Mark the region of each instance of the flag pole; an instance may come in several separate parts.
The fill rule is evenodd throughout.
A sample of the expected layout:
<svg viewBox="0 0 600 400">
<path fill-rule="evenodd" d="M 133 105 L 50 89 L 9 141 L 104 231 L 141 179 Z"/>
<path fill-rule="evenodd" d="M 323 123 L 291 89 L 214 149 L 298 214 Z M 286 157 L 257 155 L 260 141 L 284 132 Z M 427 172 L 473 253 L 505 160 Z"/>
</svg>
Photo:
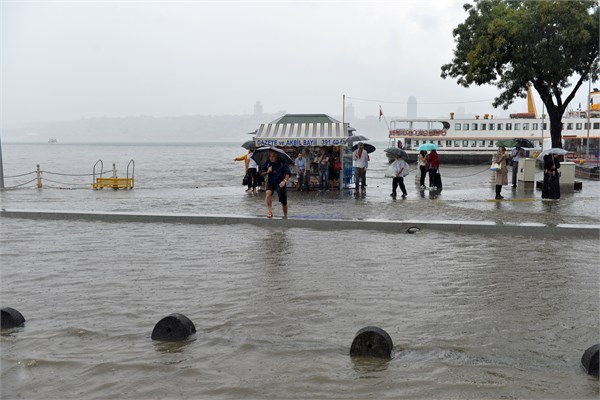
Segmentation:
<svg viewBox="0 0 600 400">
<path fill-rule="evenodd" d="M 4 181 L 3 168 L 2 157 L 1 138 L 0 139 L 0 189 L 4 189 Z"/>
<path fill-rule="evenodd" d="M 389 134 L 389 130 L 390 128 L 388 122 L 384 114 L 383 115 L 381 104 L 380 107 L 380 121 L 382 116 L 384 120 L 384 121 L 386 124 L 387 130 L 388 128 L 388 132 Z"/>
</svg>

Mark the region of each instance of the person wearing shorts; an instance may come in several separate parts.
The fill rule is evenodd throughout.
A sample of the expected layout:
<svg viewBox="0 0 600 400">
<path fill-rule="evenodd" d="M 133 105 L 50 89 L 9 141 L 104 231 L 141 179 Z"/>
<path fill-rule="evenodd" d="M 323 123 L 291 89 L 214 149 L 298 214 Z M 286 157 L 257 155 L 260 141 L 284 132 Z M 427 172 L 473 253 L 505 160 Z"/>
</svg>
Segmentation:
<svg viewBox="0 0 600 400">
<path fill-rule="evenodd" d="M 287 192 L 287 182 L 291 175 L 291 172 L 289 166 L 279 158 L 278 153 L 274 151 L 270 151 L 269 156 L 269 160 L 261 166 L 261 176 L 268 176 L 266 183 L 266 193 L 267 217 L 273 217 L 272 202 L 272 196 L 273 192 L 277 192 L 279 201 L 282 205 L 283 216 L 287 217 L 288 213 Z"/>
</svg>

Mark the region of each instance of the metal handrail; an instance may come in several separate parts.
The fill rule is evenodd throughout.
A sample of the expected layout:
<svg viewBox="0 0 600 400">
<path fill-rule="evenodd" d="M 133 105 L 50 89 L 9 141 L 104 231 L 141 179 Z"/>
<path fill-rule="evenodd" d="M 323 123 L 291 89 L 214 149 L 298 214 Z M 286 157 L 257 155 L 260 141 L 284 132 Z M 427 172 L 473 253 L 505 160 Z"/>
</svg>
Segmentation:
<svg viewBox="0 0 600 400">
<path fill-rule="evenodd" d="M 100 176 L 104 175 L 103 174 L 103 164 L 102 160 L 99 159 L 94 165 L 93 168 L 93 183 L 97 182 L 96 181 L 96 167 L 99 162 L 100 164 Z"/>
<path fill-rule="evenodd" d="M 129 179 L 129 168 L 131 164 L 132 170 L 131 178 L 133 181 L 134 177 L 134 172 L 135 164 L 133 159 L 131 159 L 128 164 L 127 167 L 127 179 Z"/>
</svg>

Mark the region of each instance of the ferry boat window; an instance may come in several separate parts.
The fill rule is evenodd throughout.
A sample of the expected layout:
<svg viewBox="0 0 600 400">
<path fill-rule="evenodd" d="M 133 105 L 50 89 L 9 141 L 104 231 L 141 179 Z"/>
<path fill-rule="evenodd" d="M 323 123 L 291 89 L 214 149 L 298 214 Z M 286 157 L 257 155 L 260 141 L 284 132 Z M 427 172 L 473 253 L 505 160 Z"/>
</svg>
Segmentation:
<svg viewBox="0 0 600 400">
<path fill-rule="evenodd" d="M 521 124 L 519 123 L 515 123 L 514 126 L 514 130 L 521 130 Z"/>
<path fill-rule="evenodd" d="M 538 123 L 532 123 L 532 130 L 536 130 L 540 129 L 538 127 Z"/>
<path fill-rule="evenodd" d="M 573 123 L 567 123 L 567 128 L 565 129 L 569 130 L 572 130 L 573 128 Z"/>
<path fill-rule="evenodd" d="M 454 147 L 460 147 L 460 141 L 456 141 L 458 140 L 454 141 Z"/>
<path fill-rule="evenodd" d="M 543 122 L 545 123 L 542 123 L 542 130 L 546 130 L 547 128 L 547 123 Z"/>
<path fill-rule="evenodd" d="M 452 141 L 450 140 L 446 140 L 446 147 L 451 147 L 452 145 Z"/>
<path fill-rule="evenodd" d="M 466 123 L 464 125 L 463 123 L 463 128 L 465 131 L 469 130 L 469 125 L 470 124 Z"/>
<path fill-rule="evenodd" d="M 477 123 L 472 123 L 471 128 L 473 130 L 477 130 Z"/>
<path fill-rule="evenodd" d="M 488 146 L 489 147 L 493 147 L 493 140 L 490 140 Z"/>
<path fill-rule="evenodd" d="M 523 130 L 529 130 L 529 123 L 523 123 Z"/>
<path fill-rule="evenodd" d="M 506 130 L 512 130 L 512 123 L 506 123 Z"/>
<path fill-rule="evenodd" d="M 468 142 L 470 142 L 470 147 L 476 147 L 476 142 L 477 141 L 473 140 Z"/>
<path fill-rule="evenodd" d="M 599 129 L 600 127 L 600 123 L 596 122 L 594 123 L 593 124 L 593 129 Z"/>
<path fill-rule="evenodd" d="M 462 142 L 462 146 L 464 147 L 468 147 L 468 140 L 463 140 Z"/>
<path fill-rule="evenodd" d="M 480 130 L 481 129 L 482 130 L 486 130 L 486 125 L 487 124 L 483 123 L 482 122 Z"/>
<path fill-rule="evenodd" d="M 582 123 L 576 123 L 576 128 L 577 130 L 581 130 L 582 128 Z"/>
<path fill-rule="evenodd" d="M 490 123 L 489 126 L 489 130 L 493 130 L 495 129 L 495 125 L 494 123 Z"/>
<path fill-rule="evenodd" d="M 439 141 L 438 139 L 437 144 L 439 147 L 443 146 L 443 143 L 440 139 Z"/>
<path fill-rule="evenodd" d="M 481 140 L 479 143 L 479 147 L 485 147 L 485 140 Z"/>
<path fill-rule="evenodd" d="M 456 131 L 460 131 L 461 129 L 461 125 L 460 123 L 456 123 L 455 125 L 455 129 Z"/>
<path fill-rule="evenodd" d="M 587 123 L 587 121 L 584 125 L 584 129 L 590 129 L 590 123 Z"/>
<path fill-rule="evenodd" d="M 497 126 L 497 130 L 503 130 L 503 125 L 502 123 L 498 123 Z"/>
</svg>

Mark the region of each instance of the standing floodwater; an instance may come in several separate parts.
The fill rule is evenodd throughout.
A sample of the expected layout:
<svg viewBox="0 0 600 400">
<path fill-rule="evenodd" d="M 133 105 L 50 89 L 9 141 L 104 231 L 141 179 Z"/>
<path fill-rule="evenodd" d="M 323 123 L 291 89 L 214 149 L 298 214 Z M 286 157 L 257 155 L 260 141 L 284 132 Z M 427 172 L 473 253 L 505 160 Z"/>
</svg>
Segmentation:
<svg viewBox="0 0 600 400">
<path fill-rule="evenodd" d="M 599 398 L 598 380 L 582 372 L 578 363 L 585 349 L 599 341 L 598 239 L 453 234 L 426 230 L 416 234 L 364 231 L 334 231 L 207 225 L 57 221 L 0 218 L 1 306 L 17 308 L 27 320 L 24 327 L 1 334 L 1 398 L 62 398 L 259 398 L 487 398 Z M 228 160 L 244 152 L 238 145 L 207 144 L 200 146 L 42 146 L 2 144 L 6 175 L 20 174 L 40 162 L 43 169 L 84 174 L 98 158 L 124 166 L 129 159 L 136 159 L 136 188 L 130 191 L 42 188 L 0 191 L 1 208 L 18 209 L 264 215 L 264 197 L 246 194 L 241 182 L 243 167 Z M 560 202 L 541 202 L 539 192 L 515 192 L 522 201 L 489 202 L 494 190 L 487 167 L 443 168 L 444 189 L 438 197 L 417 195 L 413 170 L 406 180 L 409 197 L 404 201 L 390 199 L 385 156 L 375 153 L 370 163 L 366 197 L 290 193 L 290 218 L 362 218 L 411 219 L 598 224 L 598 183 L 585 181 L 583 192 L 562 194 Z M 392 336 L 395 351 L 391 360 L 352 359 L 348 353 L 356 331 L 366 326 L 379 326 Z M 161 318 L 176 312 L 189 316 L 198 331 L 190 342 L 163 343 L 150 340 L 152 329 Z"/>
</svg>

